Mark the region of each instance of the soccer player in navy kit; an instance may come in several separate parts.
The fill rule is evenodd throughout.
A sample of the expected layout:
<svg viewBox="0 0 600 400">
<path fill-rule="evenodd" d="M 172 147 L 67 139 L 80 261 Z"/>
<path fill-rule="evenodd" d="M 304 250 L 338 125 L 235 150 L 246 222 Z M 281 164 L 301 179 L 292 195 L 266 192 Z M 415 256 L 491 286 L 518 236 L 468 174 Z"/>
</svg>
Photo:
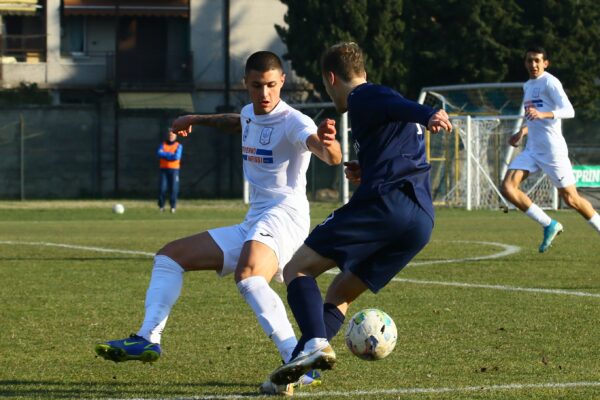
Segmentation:
<svg viewBox="0 0 600 400">
<path fill-rule="evenodd" d="M 353 137 L 359 160 L 346 163 L 346 177 L 359 185 L 348 203 L 335 211 L 314 229 L 286 266 L 284 272 L 288 302 L 301 331 L 302 335 L 290 361 L 276 369 L 270 376 L 272 382 L 279 385 L 295 381 L 310 369 L 330 369 L 337 359 L 329 342 L 341 328 L 349 305 L 362 293 L 368 289 L 376 293 L 386 285 L 429 241 L 433 226 L 434 214 L 429 181 L 430 165 L 426 162 L 422 124 L 435 134 L 442 129 L 452 130 L 447 113 L 407 100 L 390 88 L 367 82 L 362 53 L 356 43 L 340 43 L 326 50 L 321 60 L 323 82 L 339 113 L 348 111 Z M 341 270 L 328 288 L 324 304 L 315 277 L 337 265 Z M 335 121 L 328 121 L 330 130 L 335 133 Z"/>
</svg>

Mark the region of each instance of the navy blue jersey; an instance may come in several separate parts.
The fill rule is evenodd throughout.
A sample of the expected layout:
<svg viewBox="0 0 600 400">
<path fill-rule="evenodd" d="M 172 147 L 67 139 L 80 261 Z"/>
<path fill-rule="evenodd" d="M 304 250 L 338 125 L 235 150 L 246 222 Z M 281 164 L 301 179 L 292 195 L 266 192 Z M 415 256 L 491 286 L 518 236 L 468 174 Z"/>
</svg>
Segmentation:
<svg viewBox="0 0 600 400">
<path fill-rule="evenodd" d="M 423 130 L 419 125 L 427 125 L 429 120 L 436 110 L 405 99 L 397 92 L 387 87 L 370 83 L 366 83 L 355 87 L 348 97 L 348 111 L 354 143 L 361 169 L 361 182 L 354 194 L 352 199 L 365 199 L 381 196 L 407 183 L 411 185 L 417 202 L 433 220 L 434 215 L 429 178 L 430 165 L 426 161 Z"/>
</svg>

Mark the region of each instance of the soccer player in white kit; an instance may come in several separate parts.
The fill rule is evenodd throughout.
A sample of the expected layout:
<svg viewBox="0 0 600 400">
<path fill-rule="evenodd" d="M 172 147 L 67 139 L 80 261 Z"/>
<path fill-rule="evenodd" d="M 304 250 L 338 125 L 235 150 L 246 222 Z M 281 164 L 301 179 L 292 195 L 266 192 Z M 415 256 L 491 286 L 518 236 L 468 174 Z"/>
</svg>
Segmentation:
<svg viewBox="0 0 600 400">
<path fill-rule="evenodd" d="M 288 361 L 297 341 L 283 303 L 278 295 L 269 285 L 272 278 L 282 281 L 282 269 L 308 234 L 310 226 L 309 205 L 306 195 L 306 173 L 312 153 L 328 164 L 335 165 L 341 163 L 341 149 L 339 143 L 326 127 L 317 128 L 312 119 L 286 104 L 279 96 L 286 78 L 278 55 L 267 51 L 259 51 L 247 59 L 244 79 L 251 101 L 237 114 L 189 115 L 178 118 L 173 122 L 171 131 L 185 136 L 190 133 L 193 125 L 205 125 L 243 133 L 241 139 L 244 175 L 250 185 L 250 206 L 244 221 L 237 225 L 213 229 L 168 243 L 156 255 L 145 304 L 145 318 L 138 333 L 125 339 L 96 344 L 96 353 L 106 359 L 118 362 L 130 360 L 153 362 L 159 358 L 161 336 L 169 314 L 181 291 L 184 272 L 195 270 L 213 270 L 222 276 L 233 274 L 239 291 L 256 315 L 259 323 L 267 336 L 272 339 L 284 361 Z M 293 387 L 273 387 L 268 379 L 260 388 L 263 392 L 276 394 L 293 391 Z"/>
<path fill-rule="evenodd" d="M 511 163 L 502 184 L 502 193 L 509 201 L 544 228 L 544 236 L 538 252 L 547 251 L 555 237 L 563 231 L 563 226 L 557 221 L 552 219 L 519 188 L 521 183 L 528 175 L 541 169 L 550 179 L 567 205 L 573 208 L 586 219 L 595 230 L 600 232 L 600 217 L 587 200 L 579 195 L 576 189 L 575 179 L 569 158 L 567 144 L 562 134 L 561 120 L 574 117 L 575 112 L 559 80 L 546 71 L 549 61 L 545 50 L 540 47 L 532 47 L 526 51 L 525 64 L 530 79 L 524 84 L 524 102 L 526 122 L 517 133 L 510 138 L 509 143 L 513 146 L 517 146 L 526 134 L 528 138 L 525 149 Z"/>
</svg>

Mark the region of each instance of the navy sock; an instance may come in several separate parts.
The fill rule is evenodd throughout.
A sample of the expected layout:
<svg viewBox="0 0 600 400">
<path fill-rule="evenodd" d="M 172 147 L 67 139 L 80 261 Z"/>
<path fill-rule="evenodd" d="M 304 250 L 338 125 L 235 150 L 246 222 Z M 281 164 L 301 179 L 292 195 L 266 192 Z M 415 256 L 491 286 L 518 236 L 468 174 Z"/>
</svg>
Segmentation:
<svg viewBox="0 0 600 400">
<path fill-rule="evenodd" d="M 324 321 L 326 329 L 326 337 L 329 341 L 334 338 L 341 328 L 343 324 L 345 319 L 345 315 L 333 304 L 329 303 L 324 303 Z"/>
<path fill-rule="evenodd" d="M 325 303 L 323 307 L 323 314 L 326 331 L 326 337 L 328 341 L 334 338 L 339 331 L 343 324 L 345 319 L 345 315 L 333 304 L 329 303 Z M 294 359 L 304 347 L 307 341 L 308 341 L 304 335 L 300 337 L 297 345 L 292 354 L 290 359 Z"/>
<path fill-rule="evenodd" d="M 302 334 L 297 346 L 292 354 L 293 359 L 303 348 L 305 343 L 313 338 L 327 338 L 327 332 L 323 317 L 323 302 L 321 294 L 315 279 L 308 276 L 294 278 L 287 288 L 287 299 L 290 307 Z"/>
</svg>

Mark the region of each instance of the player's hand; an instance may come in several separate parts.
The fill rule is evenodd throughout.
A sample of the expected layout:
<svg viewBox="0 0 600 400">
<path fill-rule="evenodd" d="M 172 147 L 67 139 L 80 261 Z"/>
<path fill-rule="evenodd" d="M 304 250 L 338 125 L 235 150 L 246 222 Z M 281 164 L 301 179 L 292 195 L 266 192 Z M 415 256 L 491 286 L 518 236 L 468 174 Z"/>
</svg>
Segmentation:
<svg viewBox="0 0 600 400">
<path fill-rule="evenodd" d="M 171 131 L 176 134 L 185 137 L 192 131 L 192 126 L 193 116 L 189 115 L 181 116 L 174 120 L 171 127 Z"/>
<path fill-rule="evenodd" d="M 523 135 L 522 135 L 521 131 L 519 131 L 511 136 L 509 139 L 509 144 L 514 147 L 518 147 L 522 138 Z"/>
<path fill-rule="evenodd" d="M 345 165 L 344 172 L 346 177 L 352 184 L 359 185 L 361 181 L 361 169 L 358 160 L 352 160 L 344 163 L 344 167 Z"/>
<path fill-rule="evenodd" d="M 336 133 L 335 120 L 330 119 L 326 119 L 320 123 L 317 130 L 317 135 L 321 143 L 326 147 L 330 146 L 337 140 L 335 139 Z"/>
<path fill-rule="evenodd" d="M 433 133 L 439 133 L 441 129 L 450 132 L 452 129 L 452 125 L 449 119 L 449 117 L 445 110 L 438 110 L 430 119 L 427 126 L 428 130 Z"/>
<path fill-rule="evenodd" d="M 535 106 L 531 105 L 525 108 L 525 118 L 530 121 L 544 118 L 543 114 L 535 107 Z"/>
</svg>

